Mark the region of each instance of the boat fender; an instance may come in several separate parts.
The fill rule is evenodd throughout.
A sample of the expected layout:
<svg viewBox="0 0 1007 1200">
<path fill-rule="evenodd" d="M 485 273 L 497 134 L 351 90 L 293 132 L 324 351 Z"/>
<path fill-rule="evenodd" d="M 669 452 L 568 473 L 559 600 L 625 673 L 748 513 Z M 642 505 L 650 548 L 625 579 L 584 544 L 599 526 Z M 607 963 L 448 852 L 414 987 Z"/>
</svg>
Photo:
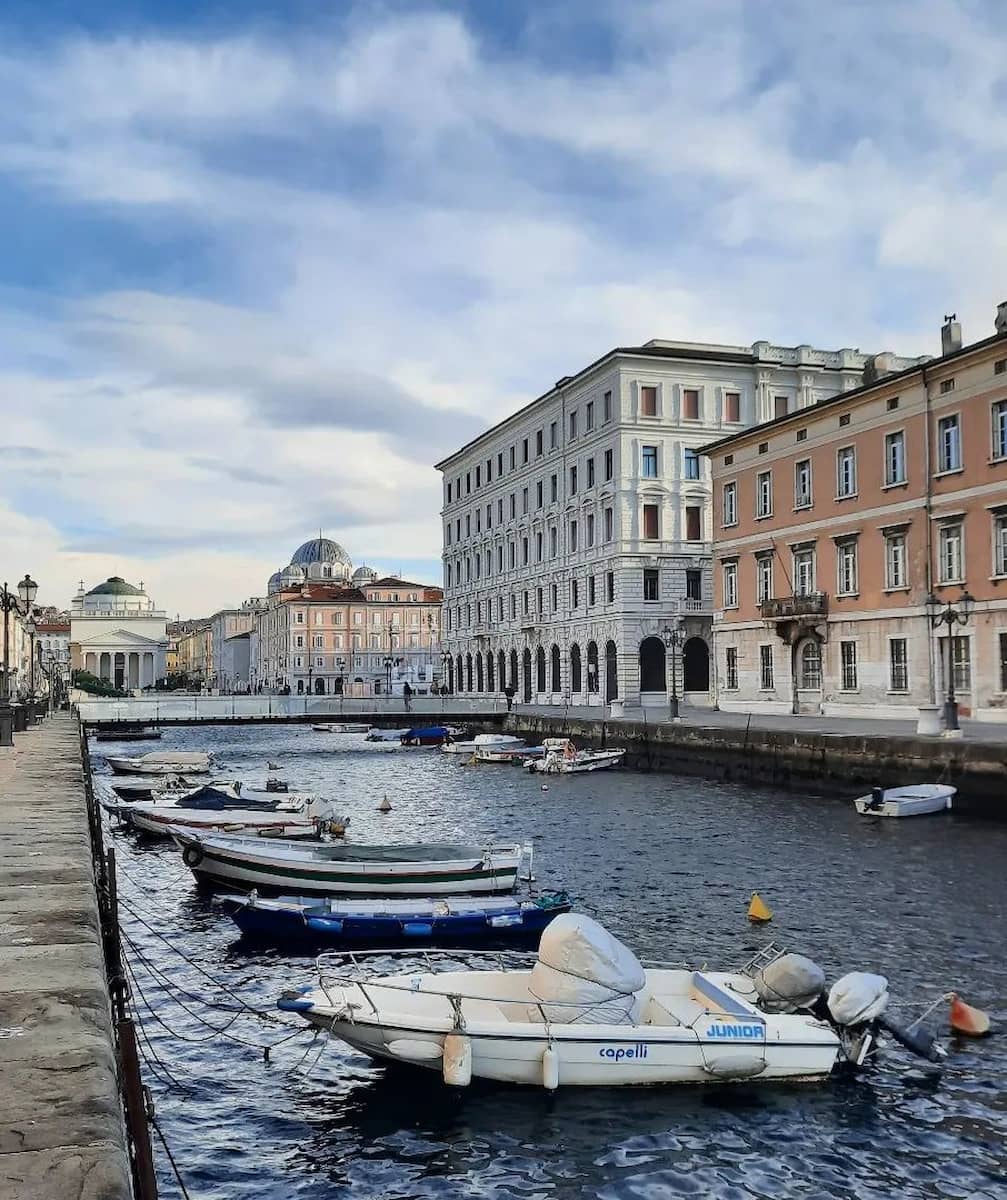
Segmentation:
<svg viewBox="0 0 1007 1200">
<path fill-rule="evenodd" d="M 203 860 L 204 854 L 202 847 L 198 843 L 186 846 L 183 851 L 182 856 L 184 863 L 191 868 L 195 868 L 199 866 Z"/>
<path fill-rule="evenodd" d="M 283 992 L 277 1000 L 277 1008 L 282 1011 L 299 1013 L 311 1011 L 315 1003 L 308 997 L 309 987 L 299 990 L 288 990 Z"/>
<path fill-rule="evenodd" d="M 309 930 L 320 933 L 338 935 L 343 932 L 344 924 L 342 919 L 329 916 L 322 917 L 310 916 L 305 918 L 305 925 Z"/>
<path fill-rule="evenodd" d="M 704 1065 L 703 1070 L 712 1077 L 726 1080 L 752 1078 L 764 1072 L 767 1064 L 765 1058 L 739 1054 L 720 1056 Z"/>
<path fill-rule="evenodd" d="M 395 1056 L 401 1058 L 416 1062 L 421 1061 L 434 1061 L 442 1057 L 442 1049 L 438 1043 L 413 1039 L 395 1039 L 385 1044 L 385 1050 Z"/>
<path fill-rule="evenodd" d="M 548 1090 L 556 1090 L 559 1085 L 559 1055 L 553 1047 L 549 1046 L 544 1051 L 542 1057 L 542 1084 Z"/>
<path fill-rule="evenodd" d="M 407 937 L 430 937 L 433 931 L 433 922 L 411 921 L 406 921 L 401 924 L 402 934 Z"/>
<path fill-rule="evenodd" d="M 444 1040 L 442 1070 L 444 1082 L 452 1086 L 463 1087 L 470 1085 L 472 1073 L 472 1057 L 471 1040 L 464 1034 L 455 1032 L 447 1035 Z"/>
</svg>

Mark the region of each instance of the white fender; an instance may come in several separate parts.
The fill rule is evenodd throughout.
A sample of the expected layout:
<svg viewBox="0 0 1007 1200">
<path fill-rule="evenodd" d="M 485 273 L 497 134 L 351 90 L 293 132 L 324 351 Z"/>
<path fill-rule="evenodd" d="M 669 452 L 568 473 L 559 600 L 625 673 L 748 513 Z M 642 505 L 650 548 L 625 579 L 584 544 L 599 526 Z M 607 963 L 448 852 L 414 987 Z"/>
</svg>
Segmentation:
<svg viewBox="0 0 1007 1200">
<path fill-rule="evenodd" d="M 468 1086 L 472 1076 L 472 1052 L 470 1039 L 462 1033 L 450 1033 L 444 1039 L 442 1068 L 444 1083 L 460 1087 Z"/>
<path fill-rule="evenodd" d="M 542 1056 L 542 1084 L 548 1090 L 556 1090 L 559 1085 L 559 1054 L 551 1047 L 547 1047 Z"/>
<path fill-rule="evenodd" d="M 385 1044 L 386 1051 L 398 1057 L 413 1061 L 431 1061 L 440 1058 L 442 1053 L 441 1048 L 436 1042 L 426 1041 L 415 1039 L 395 1039 Z"/>
</svg>

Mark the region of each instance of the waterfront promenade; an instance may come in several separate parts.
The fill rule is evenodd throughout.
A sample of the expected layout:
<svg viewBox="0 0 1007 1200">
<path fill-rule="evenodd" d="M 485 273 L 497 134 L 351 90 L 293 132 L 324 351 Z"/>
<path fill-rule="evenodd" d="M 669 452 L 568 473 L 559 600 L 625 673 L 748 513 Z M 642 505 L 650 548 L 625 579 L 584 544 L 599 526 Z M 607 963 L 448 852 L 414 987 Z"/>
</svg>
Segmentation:
<svg viewBox="0 0 1007 1200">
<path fill-rule="evenodd" d="M 17 736 L 13 749 L 0 750 L 0 1200 L 124 1200 L 131 1195 L 94 882 L 77 723 L 61 714 Z"/>
</svg>

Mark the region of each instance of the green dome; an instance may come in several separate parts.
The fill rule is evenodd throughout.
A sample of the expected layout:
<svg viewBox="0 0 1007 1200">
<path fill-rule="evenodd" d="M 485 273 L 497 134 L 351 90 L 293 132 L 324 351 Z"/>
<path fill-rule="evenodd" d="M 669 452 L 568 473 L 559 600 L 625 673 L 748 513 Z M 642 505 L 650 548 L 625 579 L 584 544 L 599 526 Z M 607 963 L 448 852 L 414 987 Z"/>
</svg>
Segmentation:
<svg viewBox="0 0 1007 1200">
<path fill-rule="evenodd" d="M 145 595 L 141 590 L 128 583 L 122 577 L 111 577 L 104 582 L 96 586 L 86 593 L 90 596 L 109 595 L 132 596 L 140 596 Z"/>
</svg>

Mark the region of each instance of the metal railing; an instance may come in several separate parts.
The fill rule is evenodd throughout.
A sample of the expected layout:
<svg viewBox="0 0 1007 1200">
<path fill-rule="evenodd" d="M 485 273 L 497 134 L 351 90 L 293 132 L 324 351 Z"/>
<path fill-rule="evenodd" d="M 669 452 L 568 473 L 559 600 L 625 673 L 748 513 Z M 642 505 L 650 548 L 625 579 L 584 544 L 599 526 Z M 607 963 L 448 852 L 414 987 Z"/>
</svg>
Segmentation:
<svg viewBox="0 0 1007 1200">
<path fill-rule="evenodd" d="M 828 611 L 828 598 L 826 593 L 818 591 L 765 600 L 760 606 L 761 617 L 768 620 L 792 619 L 803 617 L 814 617 L 826 615 Z"/>
</svg>

